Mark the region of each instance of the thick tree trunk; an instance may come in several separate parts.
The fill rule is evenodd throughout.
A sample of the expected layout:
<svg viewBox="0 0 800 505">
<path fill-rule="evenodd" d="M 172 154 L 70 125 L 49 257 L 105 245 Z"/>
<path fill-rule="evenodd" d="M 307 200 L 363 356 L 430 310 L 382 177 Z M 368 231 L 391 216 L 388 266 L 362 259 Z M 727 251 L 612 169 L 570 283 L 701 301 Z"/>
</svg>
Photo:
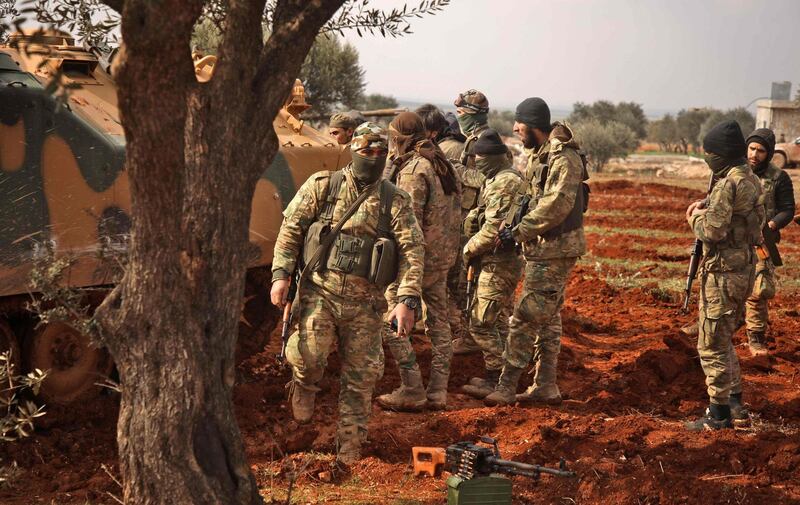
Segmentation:
<svg viewBox="0 0 800 505">
<path fill-rule="evenodd" d="M 254 478 L 249 471 L 238 426 L 233 414 L 234 351 L 249 252 L 248 228 L 252 198 L 258 178 L 279 148 L 271 125 L 320 27 L 340 7 L 342 0 L 282 0 L 276 5 L 271 39 L 263 46 L 260 22 L 265 0 L 229 1 L 225 35 L 213 80 L 203 86 L 196 82 L 189 53 L 190 34 L 204 2 L 197 0 L 125 0 L 122 10 L 122 32 L 125 45 L 117 75 L 121 113 L 127 141 L 126 166 L 131 183 L 132 225 L 129 265 L 125 277 L 97 310 L 103 340 L 117 362 L 123 389 L 118 430 L 118 440 L 125 503 L 140 505 L 168 503 L 249 505 L 261 502 Z"/>
</svg>

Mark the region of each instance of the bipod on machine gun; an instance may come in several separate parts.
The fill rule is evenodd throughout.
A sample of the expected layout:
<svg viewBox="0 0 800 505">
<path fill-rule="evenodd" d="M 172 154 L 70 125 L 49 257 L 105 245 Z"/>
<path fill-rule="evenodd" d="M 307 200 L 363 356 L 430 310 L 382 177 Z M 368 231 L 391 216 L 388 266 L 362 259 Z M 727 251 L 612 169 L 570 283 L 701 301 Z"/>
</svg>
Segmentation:
<svg viewBox="0 0 800 505">
<path fill-rule="evenodd" d="M 452 474 L 447 480 L 448 505 L 460 505 L 478 503 L 489 505 L 503 505 L 512 503 L 512 481 L 503 475 L 518 475 L 538 481 L 542 473 L 562 477 L 575 477 L 576 473 L 567 469 L 565 461 L 561 459 L 558 469 L 501 459 L 497 440 L 489 437 L 481 437 L 479 441 L 491 447 L 467 442 L 454 443 L 445 449 L 432 447 L 412 447 L 415 476 L 425 473 L 433 477 L 445 469 Z"/>
</svg>

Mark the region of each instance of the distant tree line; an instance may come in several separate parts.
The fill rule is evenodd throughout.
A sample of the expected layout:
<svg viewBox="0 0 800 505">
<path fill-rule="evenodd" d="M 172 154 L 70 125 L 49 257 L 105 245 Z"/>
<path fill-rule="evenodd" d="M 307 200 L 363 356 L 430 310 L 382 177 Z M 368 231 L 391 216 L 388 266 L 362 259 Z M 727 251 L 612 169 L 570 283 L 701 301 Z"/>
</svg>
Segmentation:
<svg viewBox="0 0 800 505">
<path fill-rule="evenodd" d="M 691 151 L 698 152 L 702 144 L 702 140 L 710 128 L 722 121 L 732 119 L 738 122 L 745 136 L 755 128 L 755 117 L 745 109 L 741 107 L 723 111 L 711 108 L 697 108 L 681 110 L 676 116 L 669 114 L 649 124 L 647 139 L 658 144 L 663 151 L 676 152 L 687 154 Z"/>
<path fill-rule="evenodd" d="M 640 141 L 647 137 L 648 122 L 641 105 L 633 102 L 620 102 L 616 104 L 605 99 L 589 104 L 578 102 L 573 105 L 573 112 L 567 117 L 567 122 L 572 128 L 581 151 L 586 154 L 591 169 L 596 172 L 601 172 L 610 159 L 617 157 L 625 157 L 630 153 L 636 150 Z"/>
</svg>

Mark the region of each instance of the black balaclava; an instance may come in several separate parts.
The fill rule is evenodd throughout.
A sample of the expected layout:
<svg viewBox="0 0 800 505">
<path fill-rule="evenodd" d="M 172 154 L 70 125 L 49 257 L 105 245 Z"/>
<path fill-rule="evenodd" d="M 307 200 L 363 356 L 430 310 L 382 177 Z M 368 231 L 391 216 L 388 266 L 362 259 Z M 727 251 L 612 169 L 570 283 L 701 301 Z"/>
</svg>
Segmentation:
<svg viewBox="0 0 800 505">
<path fill-rule="evenodd" d="M 728 120 L 720 123 L 711 128 L 703 139 L 703 148 L 706 153 L 705 159 L 711 170 L 717 177 L 724 176 L 729 168 L 746 163 L 746 144 L 739 124 L 733 120 Z"/>
</svg>

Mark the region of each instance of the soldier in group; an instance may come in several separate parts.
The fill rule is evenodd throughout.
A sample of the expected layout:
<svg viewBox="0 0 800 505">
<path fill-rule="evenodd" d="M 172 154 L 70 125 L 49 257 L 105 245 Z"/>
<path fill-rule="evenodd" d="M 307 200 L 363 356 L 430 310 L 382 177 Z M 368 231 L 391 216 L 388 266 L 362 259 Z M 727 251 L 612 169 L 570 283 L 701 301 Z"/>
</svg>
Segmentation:
<svg viewBox="0 0 800 505">
<path fill-rule="evenodd" d="M 400 369 L 401 386 L 391 393 L 379 396 L 377 401 L 381 407 L 394 410 L 418 410 L 426 405 L 433 409 L 443 409 L 446 405 L 450 362 L 452 354 L 450 328 L 447 316 L 447 293 L 446 282 L 447 272 L 456 260 L 459 236 L 458 231 L 460 217 L 455 210 L 460 197 L 460 181 L 451 164 L 437 146 L 427 139 L 421 118 L 413 112 L 402 112 L 391 123 L 389 129 L 393 150 L 388 177 L 411 196 L 413 209 L 424 234 L 425 249 L 422 300 L 425 304 L 425 331 L 431 342 L 432 358 L 427 393 L 423 387 L 421 374 L 414 350 L 408 337 L 400 337 L 385 326 L 384 338 Z M 397 295 L 393 284 L 387 291 L 387 299 L 391 303 Z"/>
<path fill-rule="evenodd" d="M 700 268 L 699 329 L 697 346 L 710 400 L 704 417 L 686 424 L 687 429 L 694 431 L 727 428 L 748 422 L 749 415 L 743 406 L 741 377 L 738 360 L 732 341 L 754 281 L 756 257 L 754 248 L 761 242 L 761 231 L 765 221 L 762 186 L 744 159 L 748 148 L 738 123 L 731 120 L 720 123 L 709 130 L 703 141 L 706 162 L 717 180 L 705 204 L 694 202 L 687 210 L 687 219 L 696 237 L 703 242 L 703 258 Z"/>
<path fill-rule="evenodd" d="M 389 317 L 397 320 L 398 338 L 408 338 L 414 325 L 414 307 L 419 306 L 424 257 L 424 239 L 414 214 L 409 195 L 381 178 L 388 149 L 385 130 L 372 123 L 364 123 L 357 128 L 352 143 L 353 161 L 340 172 L 316 172 L 303 184 L 284 212 L 284 219 L 275 245 L 272 272 L 271 302 L 280 307 L 286 303 L 291 277 L 298 265 L 298 258 L 302 251 L 306 262 L 313 267 L 315 257 L 306 257 L 322 243 L 320 229 L 336 227 L 340 220 L 344 223 L 327 253 L 320 256 L 323 263 L 301 275 L 294 308 L 298 313 L 299 328 L 287 344 L 287 357 L 293 368 L 291 402 L 294 419 L 302 424 L 312 419 L 318 383 L 323 376 L 328 356 L 336 345 L 341 363 L 337 441 L 339 462 L 350 463 L 359 458 L 361 443 L 366 437 L 374 385 L 382 372 L 383 352 L 381 339 L 382 321 L 387 308 L 383 290 L 391 279 L 377 280 L 369 269 L 373 254 L 361 254 L 371 250 L 377 238 L 392 237 L 396 246 L 398 265 L 395 282 L 398 302 Z M 366 197 L 350 219 L 341 220 L 365 191 Z"/>
<path fill-rule="evenodd" d="M 751 133 L 746 140 L 748 164 L 756 176 L 760 179 L 764 193 L 765 216 L 767 221 L 762 234 L 774 244 L 780 241 L 780 230 L 792 222 L 795 211 L 795 205 L 792 181 L 788 174 L 771 163 L 775 148 L 775 136 L 771 129 L 761 128 Z M 768 327 L 768 300 L 775 296 L 776 288 L 775 264 L 770 257 L 758 261 L 755 270 L 755 281 L 753 291 L 746 304 L 746 325 L 750 351 L 754 355 L 767 355 L 765 336 Z"/>
<path fill-rule="evenodd" d="M 571 130 L 560 123 L 551 124 L 549 106 L 539 97 L 525 99 L 516 108 L 514 131 L 529 151 L 529 158 L 526 170 L 526 189 L 530 199 L 527 209 L 517 226 L 503 226 L 495 239 L 497 246 L 509 248 L 520 242 L 526 260 L 525 278 L 521 295 L 514 308 L 504 355 L 505 363 L 497 387 L 483 400 L 489 406 L 510 404 L 516 401 L 561 402 L 561 396 L 556 381 L 557 365 L 562 327 L 560 312 L 564 299 L 565 285 L 578 257 L 586 252 L 586 243 L 583 228 L 583 213 L 588 202 L 588 187 L 584 182 L 588 177 Z M 532 358 L 535 364 L 534 384 L 526 393 L 515 396 L 518 380 Z"/>
<path fill-rule="evenodd" d="M 424 104 L 415 111 L 422 119 L 428 138 L 436 143 L 451 163 L 463 183 L 465 176 L 465 168 L 459 161 L 463 152 L 464 145 L 460 131 L 454 132 L 451 125 L 437 106 L 430 104 Z M 466 333 L 466 324 L 464 320 L 465 290 L 465 275 L 460 261 L 456 261 L 447 273 L 448 306 L 448 314 L 451 331 L 455 346 L 462 341 L 461 337 Z M 465 192 L 462 185 L 462 199 L 467 201 L 458 202 L 458 210 L 463 221 L 470 209 L 469 201 L 477 193 L 469 188 Z M 473 168 L 470 173 L 477 174 L 469 178 L 474 186 L 476 180 L 480 181 L 478 171 Z M 461 237 L 460 248 L 466 243 L 467 237 L 462 233 Z M 459 129 L 456 122 L 455 129 Z"/>
<path fill-rule="evenodd" d="M 474 142 L 488 129 L 488 117 L 489 105 L 488 100 L 482 92 L 471 89 L 458 95 L 454 103 L 456 110 L 456 120 L 465 139 L 459 161 L 462 167 L 462 222 L 470 211 L 477 207 L 479 193 L 486 179 L 475 166 Z M 453 342 L 453 351 L 455 355 L 469 354 L 481 351 L 481 346 L 476 343 L 461 321 L 465 304 L 466 271 L 459 263 L 457 271 L 452 272 L 448 282 L 452 292 L 457 293 L 450 305 L 450 315 L 451 325 L 455 324 L 457 328 L 452 334 L 457 337 Z M 461 248 L 465 245 L 468 237 L 478 230 L 462 230 Z M 501 333 L 507 333 L 508 321 L 498 320 L 498 324 L 502 325 Z"/>
<path fill-rule="evenodd" d="M 328 126 L 328 133 L 336 140 L 339 145 L 345 146 L 349 144 L 353 137 L 355 129 L 358 124 L 352 113 L 338 112 L 331 116 Z"/>
<path fill-rule="evenodd" d="M 470 316 L 469 330 L 473 339 L 482 348 L 487 378 L 473 378 L 463 388 L 464 392 L 481 400 L 495 390 L 503 365 L 503 353 L 508 335 L 506 325 L 499 325 L 497 321 L 508 320 L 514 292 L 522 272 L 522 260 L 516 247 L 495 248 L 494 240 L 498 230 L 506 219 L 516 199 L 520 198 L 523 179 L 508 156 L 508 149 L 496 131 L 488 128 L 474 144 L 476 167 L 487 178 L 480 193 L 478 207 L 471 212 L 467 222 L 477 222 L 480 230 L 470 238 L 463 249 L 464 265 L 479 264 L 480 271 L 477 277 L 477 286 Z"/>
</svg>

